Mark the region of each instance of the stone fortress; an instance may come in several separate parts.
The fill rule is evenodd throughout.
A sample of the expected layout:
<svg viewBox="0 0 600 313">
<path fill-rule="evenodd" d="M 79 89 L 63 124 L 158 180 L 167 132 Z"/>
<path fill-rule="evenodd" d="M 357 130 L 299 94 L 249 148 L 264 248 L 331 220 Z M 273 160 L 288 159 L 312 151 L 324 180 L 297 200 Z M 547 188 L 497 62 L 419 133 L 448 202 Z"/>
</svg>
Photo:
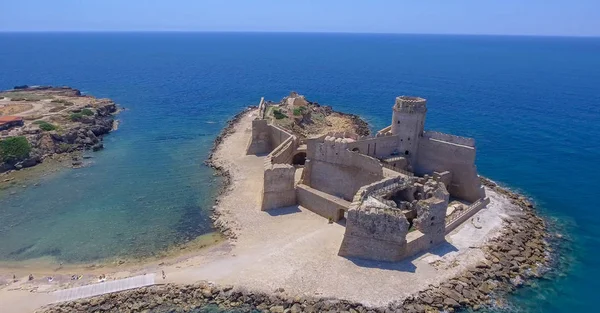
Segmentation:
<svg viewBox="0 0 600 313">
<path fill-rule="evenodd" d="M 311 138 L 302 139 L 272 122 L 266 114 L 270 106 L 301 105 L 306 102 L 303 96 L 293 93 L 280 104 L 269 103 L 261 99 L 258 116 L 252 123 L 252 135 L 247 148 L 247 154 L 267 155 L 264 166 L 264 184 L 260 204 L 263 211 L 299 205 L 334 222 L 345 223 L 346 230 L 339 251 L 339 256 L 395 262 L 425 251 L 443 242 L 447 234 L 489 204 L 475 167 L 475 145 L 473 139 L 424 130 L 427 107 L 424 98 L 403 96 L 397 97 L 393 109 L 391 125 L 377 132 L 375 136 L 360 137 L 347 133 L 331 133 Z"/>
</svg>

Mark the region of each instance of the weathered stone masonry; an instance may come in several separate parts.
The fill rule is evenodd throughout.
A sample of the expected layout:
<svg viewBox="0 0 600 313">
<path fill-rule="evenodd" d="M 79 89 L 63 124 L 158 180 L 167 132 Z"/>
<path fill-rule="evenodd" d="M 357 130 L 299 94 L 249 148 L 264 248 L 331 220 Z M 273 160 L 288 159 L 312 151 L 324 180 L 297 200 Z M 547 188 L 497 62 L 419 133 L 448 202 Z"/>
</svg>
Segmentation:
<svg viewBox="0 0 600 313">
<path fill-rule="evenodd" d="M 267 210 L 296 205 L 300 205 L 332 221 L 346 218 L 346 230 L 339 252 L 340 256 L 386 261 L 398 261 L 426 250 L 444 241 L 446 234 L 488 204 L 475 167 L 475 144 L 473 139 L 424 130 L 425 118 L 427 110 L 425 98 L 399 96 L 393 107 L 392 124 L 371 137 L 358 137 L 345 133 L 332 133 L 301 141 L 291 132 L 271 124 L 264 118 L 270 104 L 261 99 L 259 117 L 252 123 L 252 136 L 247 149 L 248 154 L 268 154 L 265 160 L 264 185 L 261 200 L 261 210 Z M 473 204 L 453 215 L 447 216 L 449 203 L 458 200 Z M 300 180 L 296 181 L 296 167 L 292 163 L 300 152 L 306 155 Z M 285 103 L 305 102 L 305 98 L 294 93 L 285 99 Z"/>
</svg>

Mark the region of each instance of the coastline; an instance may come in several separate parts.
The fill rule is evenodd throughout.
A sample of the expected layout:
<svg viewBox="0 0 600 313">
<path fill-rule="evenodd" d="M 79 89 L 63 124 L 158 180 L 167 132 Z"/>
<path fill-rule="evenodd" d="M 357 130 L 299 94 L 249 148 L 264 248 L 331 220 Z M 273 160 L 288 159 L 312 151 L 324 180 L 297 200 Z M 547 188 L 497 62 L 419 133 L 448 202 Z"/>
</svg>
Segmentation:
<svg viewBox="0 0 600 313">
<path fill-rule="evenodd" d="M 486 189 L 519 209 L 502 216 L 502 225 L 481 247 L 478 261 L 435 284 L 408 294 L 398 293 L 396 300 L 384 305 L 361 304 L 355 301 L 341 300 L 337 297 L 301 294 L 289 286 L 273 288 L 253 288 L 252 284 L 229 284 L 228 279 L 215 279 L 216 283 L 203 281 L 198 282 L 188 278 L 168 280 L 166 285 L 149 287 L 90 299 L 84 299 L 48 308 L 46 312 L 69 312 L 74 308 L 97 307 L 102 304 L 107 311 L 126 311 L 135 307 L 156 309 L 177 307 L 186 310 L 209 304 L 225 308 L 256 308 L 263 311 L 282 312 L 288 309 L 292 312 L 315 312 L 325 310 L 343 311 L 347 310 L 385 312 L 385 310 L 413 312 L 436 311 L 440 309 L 451 310 L 468 307 L 476 309 L 495 303 L 496 297 L 519 287 L 528 279 L 541 276 L 549 262 L 546 226 L 543 220 L 535 215 L 535 206 L 523 196 L 499 186 L 490 180 L 482 178 Z M 238 177 L 240 168 L 226 162 L 223 158 L 222 146 L 239 144 L 239 138 L 233 138 L 236 142 L 225 140 L 235 134 L 247 131 L 238 125 L 244 118 L 248 119 L 252 113 L 252 108 L 243 111 L 232 118 L 216 140 L 207 163 L 226 178 L 214 209 L 215 226 L 226 231 L 236 250 L 257 247 L 248 244 L 247 237 L 256 237 L 255 234 L 240 233 L 246 221 L 235 221 L 235 213 L 223 208 L 238 189 L 246 176 Z M 516 254 L 532 250 L 530 258 L 520 257 L 515 261 Z M 235 238 L 243 241 L 238 248 Z M 209 264 L 204 272 L 212 270 Z M 125 306 L 116 306 L 122 302 Z"/>
<path fill-rule="evenodd" d="M 256 212 L 255 204 L 235 193 L 253 194 L 254 183 L 248 181 L 252 173 L 244 172 L 244 167 L 234 164 L 233 160 L 243 160 L 262 167 L 262 158 L 254 156 L 243 156 L 237 151 L 231 156 L 223 151 L 243 143 L 247 124 L 252 118 L 253 108 L 247 108 L 233 117 L 216 139 L 207 162 L 224 180 L 213 210 L 215 227 L 223 232 L 230 239 L 207 248 L 190 251 L 186 257 L 156 260 L 150 264 L 125 264 L 123 268 L 108 266 L 90 270 L 92 274 L 87 282 L 92 282 L 95 273 L 108 273 L 112 279 L 146 273 L 167 272 L 165 284 L 75 301 L 42 308 L 40 312 L 83 312 L 93 308 L 114 312 L 136 311 L 146 309 L 163 310 L 176 308 L 186 310 L 206 305 L 215 305 L 223 308 L 256 309 L 280 313 L 288 309 L 292 312 L 315 312 L 327 310 L 365 312 L 369 310 L 376 312 L 403 310 L 409 312 L 418 312 L 465 307 L 478 308 L 490 304 L 499 295 L 520 286 L 523 280 L 541 275 L 541 271 L 527 271 L 527 267 L 518 267 L 514 272 L 523 279 L 511 281 L 509 277 L 513 271 L 500 272 L 498 284 L 494 283 L 495 278 L 485 274 L 497 263 L 486 261 L 496 250 L 487 250 L 486 246 L 497 245 L 524 228 L 530 221 L 536 224 L 537 240 L 543 236 L 545 226 L 542 220 L 534 216 L 534 207 L 528 200 L 485 179 L 486 187 L 512 205 L 520 207 L 526 219 L 508 215 L 503 215 L 500 230 L 490 226 L 488 241 L 473 249 L 469 258 L 462 260 L 460 255 L 451 257 L 421 256 L 411 261 L 420 263 L 416 269 L 434 267 L 423 263 L 439 263 L 442 276 L 429 281 L 432 285 L 422 284 L 410 292 L 403 290 L 389 293 L 382 297 L 361 301 L 351 294 L 335 296 L 338 291 L 328 292 L 329 284 L 308 294 L 306 289 L 323 283 L 309 273 L 293 272 L 301 269 L 319 271 L 314 264 L 333 260 L 336 267 L 353 268 L 365 277 L 376 274 L 375 280 L 386 283 L 385 277 L 393 274 L 397 277 L 416 275 L 397 268 L 370 268 L 333 255 L 304 264 L 291 261 L 302 255 L 311 256 L 303 246 L 308 245 L 309 251 L 323 245 L 315 252 L 320 253 L 328 249 L 329 242 L 318 242 L 341 234 L 341 225 L 326 225 L 321 218 L 303 210 L 279 216 L 268 216 L 263 220 L 264 212 Z M 289 228 L 301 228 L 297 231 L 308 233 L 296 239 L 293 234 L 281 233 L 269 243 L 263 240 L 270 235 L 252 229 L 258 221 L 267 230 L 281 230 Z M 38 306 L 49 302 L 44 300 L 52 288 L 44 285 L 32 294 L 39 295 Z M 544 256 L 542 263 L 547 264 L 546 244 L 542 241 L 535 257 Z M 449 236 L 464 237 L 460 226 Z M 472 290 L 473 299 L 464 296 L 463 290 Z M 461 263 L 459 267 L 443 269 L 457 262 Z M 373 289 L 364 296 L 371 297 L 378 291 Z M 464 268 L 460 260 L 471 264 L 470 268 Z M 472 231 L 479 231 L 472 225 L 465 225 Z M 433 269 L 433 275 L 438 276 L 438 269 Z M 281 226 L 284 219 L 290 226 Z M 355 289 L 366 291 L 359 284 Z M 340 272 L 343 277 L 353 274 Z M 379 264 L 370 264 L 369 266 L 386 266 Z M 234 209 L 243 205 L 242 211 Z M 505 225 L 516 225 L 514 229 Z M 462 290 L 456 295 L 457 287 Z M 314 272 L 317 276 L 324 273 Z M 0 288 L 0 300 L 3 292 Z"/>
</svg>

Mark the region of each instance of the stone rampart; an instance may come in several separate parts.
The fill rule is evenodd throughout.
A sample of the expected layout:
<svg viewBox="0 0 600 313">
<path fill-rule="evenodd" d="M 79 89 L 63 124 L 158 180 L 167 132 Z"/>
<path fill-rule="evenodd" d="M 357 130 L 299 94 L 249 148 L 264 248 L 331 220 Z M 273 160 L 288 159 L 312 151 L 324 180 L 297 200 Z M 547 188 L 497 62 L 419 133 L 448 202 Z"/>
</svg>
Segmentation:
<svg viewBox="0 0 600 313">
<path fill-rule="evenodd" d="M 252 134 L 249 142 L 247 148 L 247 154 L 267 154 L 272 150 L 271 141 L 270 127 L 267 122 L 267 120 L 261 119 L 256 119 L 252 121 Z"/>
<path fill-rule="evenodd" d="M 484 197 L 485 193 L 478 178 L 476 168 L 474 164 L 475 160 L 475 148 L 466 146 L 424 137 L 420 139 L 417 164 L 414 168 L 414 172 L 418 175 L 422 175 L 426 174 L 433 175 L 434 172 L 439 172 L 450 171 L 452 179 L 450 184 L 447 187 L 448 191 L 452 196 L 472 202 Z"/>
<path fill-rule="evenodd" d="M 468 146 L 471 147 L 475 147 L 475 140 L 472 138 L 463 137 L 434 131 L 425 131 L 423 135 L 423 137 L 428 138 L 439 140 L 460 145 Z"/>
<path fill-rule="evenodd" d="M 332 221 L 336 222 L 344 217 L 344 212 L 348 210 L 350 206 L 350 202 L 333 196 L 300 183 L 296 188 L 298 204 L 311 211 L 319 215 L 332 220 Z"/>
<path fill-rule="evenodd" d="M 490 203 L 490 199 L 486 196 L 484 199 L 480 199 L 469 206 L 466 210 L 449 221 L 447 221 L 445 229 L 446 234 L 447 234 L 466 221 L 479 211 L 484 208 Z"/>
<path fill-rule="evenodd" d="M 264 185 L 263 188 L 261 204 L 261 210 L 266 211 L 272 209 L 291 206 L 297 204 L 296 197 L 296 192 L 294 188 L 295 169 L 293 166 L 285 164 L 272 164 L 271 160 L 268 156 L 265 160 L 264 180 L 263 178 Z"/>
<path fill-rule="evenodd" d="M 348 149 L 352 151 L 358 152 L 362 154 L 379 158 L 386 157 L 391 155 L 401 153 L 398 149 L 398 145 L 399 137 L 393 135 L 388 134 L 375 137 L 363 138 L 358 141 L 348 143 Z"/>
<path fill-rule="evenodd" d="M 352 200 L 357 190 L 361 187 L 379 180 L 383 178 L 383 170 L 380 162 L 376 159 L 354 152 L 348 150 L 348 141 L 340 138 L 326 137 L 321 143 L 310 140 L 307 142 L 309 154 L 308 153 L 309 162 L 305 163 L 305 171 L 309 172 L 305 175 L 304 183 L 316 189 L 335 196 L 340 197 L 349 201 Z"/>
<path fill-rule="evenodd" d="M 257 155 L 270 153 L 291 137 L 295 137 L 292 134 L 281 128 L 267 123 L 267 120 L 261 119 L 256 119 L 252 121 L 252 135 L 247 146 L 247 154 L 253 154 Z M 297 140 L 294 138 L 294 149 L 297 145 Z M 275 161 L 278 162 L 280 158 L 276 158 Z"/>
<path fill-rule="evenodd" d="M 298 145 L 297 138 L 296 136 L 289 137 L 279 145 L 269 154 L 273 164 L 279 164 L 290 163 L 293 157 L 294 152 L 295 152 Z"/>
</svg>

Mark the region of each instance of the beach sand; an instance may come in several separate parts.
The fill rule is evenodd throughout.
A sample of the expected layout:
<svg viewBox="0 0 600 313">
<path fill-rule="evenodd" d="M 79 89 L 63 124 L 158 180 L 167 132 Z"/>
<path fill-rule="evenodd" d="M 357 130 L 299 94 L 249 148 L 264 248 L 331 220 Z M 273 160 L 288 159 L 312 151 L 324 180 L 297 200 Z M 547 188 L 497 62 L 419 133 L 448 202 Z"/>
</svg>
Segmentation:
<svg viewBox="0 0 600 313">
<path fill-rule="evenodd" d="M 464 269 L 484 259 L 484 255 L 480 248 L 489 239 L 497 235 L 502 227 L 502 220 L 520 212 L 507 198 L 490 190 L 486 191 L 491 200 L 490 206 L 474 215 L 475 222 L 470 219 L 447 236 L 447 242 L 428 252 L 398 263 L 390 263 L 347 259 L 337 255 L 345 229 L 343 225 L 335 223 L 329 224 L 327 220 L 301 207 L 294 207 L 262 212 L 259 205 L 262 182 L 264 156 L 244 155 L 251 131 L 251 121 L 256 117 L 256 109 L 246 113 L 234 127 L 234 132 L 225 139 L 215 152 L 213 159 L 214 164 L 228 170 L 231 176 L 231 183 L 226 192 L 220 197 L 215 209 L 219 215 L 219 220 L 230 227 L 236 238 L 173 258 L 122 268 L 105 268 L 91 270 L 91 274 L 104 273 L 111 279 L 120 278 L 152 272 L 157 274 L 157 283 L 187 284 L 202 281 L 211 281 L 218 284 L 239 286 L 258 291 L 272 292 L 281 287 L 290 296 L 313 296 L 341 298 L 373 306 L 382 306 L 394 301 L 400 301 L 405 297 L 454 276 Z M 48 292 L 69 286 L 69 281 L 60 285 L 44 282 L 22 282 L 16 284 L 10 283 L 0 288 L 0 306 L 2 313 L 27 312 L 53 301 Z M 0 268 L 0 274 L 7 274 L 9 270 Z M 95 280 L 89 279 L 78 284 L 90 283 Z M 162 271 L 166 274 L 166 279 L 161 279 Z"/>
</svg>

